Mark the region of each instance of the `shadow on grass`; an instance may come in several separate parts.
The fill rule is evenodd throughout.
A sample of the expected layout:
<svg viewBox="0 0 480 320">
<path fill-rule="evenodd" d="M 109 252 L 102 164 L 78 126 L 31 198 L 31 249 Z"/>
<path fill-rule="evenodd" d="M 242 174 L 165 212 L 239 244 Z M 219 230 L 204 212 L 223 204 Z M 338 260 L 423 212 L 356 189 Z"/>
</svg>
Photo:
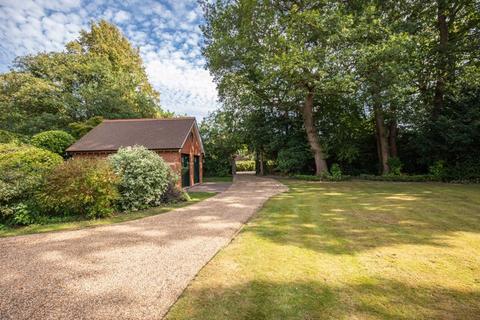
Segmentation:
<svg viewBox="0 0 480 320">
<path fill-rule="evenodd" d="M 250 319 L 397 319 L 476 319 L 480 313 L 480 292 L 463 291 L 451 289 L 423 287 L 412 287 L 400 282 L 383 279 L 371 279 L 366 283 L 346 284 L 342 286 L 332 286 L 326 283 L 314 282 L 294 282 L 280 283 L 265 281 L 253 281 L 240 286 L 224 287 L 210 287 L 206 289 L 197 289 L 189 288 L 171 310 L 165 319 L 227 319 L 231 320 Z"/>
<path fill-rule="evenodd" d="M 301 183 L 287 181 L 291 191 L 278 195 L 269 201 L 257 219 L 252 222 L 244 232 L 252 232 L 261 237 L 271 241 L 334 254 L 352 254 L 375 248 L 403 244 L 442 246 L 448 246 L 447 241 L 457 232 L 480 233 L 480 186 L 460 186 L 456 185 L 359 182 L 335 183 Z"/>
</svg>

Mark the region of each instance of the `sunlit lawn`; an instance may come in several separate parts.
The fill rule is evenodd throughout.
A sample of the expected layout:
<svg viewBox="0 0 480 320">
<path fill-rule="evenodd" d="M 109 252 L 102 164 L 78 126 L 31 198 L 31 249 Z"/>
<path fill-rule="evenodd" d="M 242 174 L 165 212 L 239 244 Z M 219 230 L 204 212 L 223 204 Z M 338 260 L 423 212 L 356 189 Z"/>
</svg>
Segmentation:
<svg viewBox="0 0 480 320">
<path fill-rule="evenodd" d="M 35 224 L 27 226 L 13 228 L 4 226 L 3 228 L 0 228 L 0 237 L 23 235 L 27 234 L 48 232 L 50 231 L 71 230 L 110 224 L 133 220 L 163 213 L 198 202 L 215 195 L 215 193 L 205 192 L 193 192 L 189 194 L 190 196 L 191 200 L 187 202 L 174 203 L 135 212 L 127 212 L 115 214 L 111 217 L 103 218 L 92 220 L 88 220 L 83 217 L 75 217 L 53 218 L 49 221 L 43 224 Z"/>
<path fill-rule="evenodd" d="M 219 253 L 201 272 L 170 311 L 167 319 L 457 319 L 480 319 L 480 186 L 420 183 L 350 182 L 331 183 L 284 181 L 290 188 L 289 192 L 274 197 L 229 246 Z"/>
</svg>

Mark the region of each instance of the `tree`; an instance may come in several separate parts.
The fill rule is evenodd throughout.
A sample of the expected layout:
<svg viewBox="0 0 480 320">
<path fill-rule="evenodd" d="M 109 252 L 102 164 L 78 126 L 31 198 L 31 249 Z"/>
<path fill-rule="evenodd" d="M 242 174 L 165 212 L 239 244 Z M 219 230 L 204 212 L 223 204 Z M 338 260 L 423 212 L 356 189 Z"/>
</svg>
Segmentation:
<svg viewBox="0 0 480 320">
<path fill-rule="evenodd" d="M 206 157 L 204 166 L 206 175 L 215 176 L 223 176 L 231 174 L 235 174 L 235 163 L 234 158 L 241 145 L 241 141 L 237 129 L 236 119 L 230 112 L 217 111 L 208 115 L 202 122 L 200 126 L 200 132 L 204 145 Z"/>
<path fill-rule="evenodd" d="M 400 23 L 396 22 L 398 10 L 390 11 L 374 1 L 365 1 L 362 6 L 356 7 L 353 11 L 355 18 L 355 28 L 351 40 L 355 49 L 354 57 L 355 61 L 355 70 L 361 94 L 361 98 L 368 107 L 374 119 L 377 150 L 380 166 L 380 172 L 387 175 L 390 171 L 389 164 L 389 157 L 398 157 L 397 139 L 398 129 L 397 125 L 402 109 L 408 107 L 408 97 L 415 92 L 409 84 L 413 79 L 413 75 L 409 67 L 411 53 L 415 47 L 411 35 L 406 32 L 405 26 Z"/>
<path fill-rule="evenodd" d="M 81 32 L 79 39 L 68 43 L 64 52 L 42 53 L 16 58 L 14 70 L 0 75 L 0 129 L 31 135 L 45 130 L 56 129 L 68 130 L 69 123 L 85 121 L 93 117 L 100 116 L 108 119 L 122 118 L 156 117 L 169 114 L 163 112 L 159 104 L 159 95 L 149 83 L 138 50 L 134 48 L 115 26 L 103 21 L 91 25 L 90 30 Z"/>
<path fill-rule="evenodd" d="M 300 4 L 291 4 L 287 1 L 272 4 L 268 1 L 251 2 L 251 1 L 225 2 L 219 1 L 213 4 L 203 3 L 207 22 L 203 29 L 206 39 L 204 51 L 208 66 L 219 86 L 221 95 L 233 94 L 229 90 L 234 78 L 241 81 L 254 83 L 251 88 L 260 88 L 260 94 L 268 94 L 269 86 L 278 85 L 288 91 L 289 103 L 277 106 L 289 109 L 293 108 L 301 113 L 306 134 L 315 160 L 316 174 L 322 174 L 328 171 L 325 154 L 319 136 L 320 130 L 316 126 L 314 114 L 321 106 L 315 106 L 315 95 L 326 95 L 345 86 L 345 70 L 339 60 L 338 51 L 342 43 L 342 34 L 337 31 L 346 27 L 350 22 L 349 17 L 342 16 L 338 7 L 332 2 L 304 1 Z M 275 97 L 270 95 L 270 101 Z"/>
</svg>

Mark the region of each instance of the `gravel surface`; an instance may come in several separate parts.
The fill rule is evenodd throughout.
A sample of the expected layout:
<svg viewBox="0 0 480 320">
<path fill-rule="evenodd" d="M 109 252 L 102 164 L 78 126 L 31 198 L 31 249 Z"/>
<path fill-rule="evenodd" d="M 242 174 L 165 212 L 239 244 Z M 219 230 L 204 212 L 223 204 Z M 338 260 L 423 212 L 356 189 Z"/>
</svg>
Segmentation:
<svg viewBox="0 0 480 320">
<path fill-rule="evenodd" d="M 241 227 L 263 204 L 269 197 L 287 189 L 282 184 L 272 179 L 249 176 L 237 176 L 232 186 L 226 191 L 199 203 L 163 214 L 129 222 L 88 229 L 14 237 L 0 239 L 0 319 L 160 319 L 198 272 L 222 247 L 226 245 Z"/>
<path fill-rule="evenodd" d="M 188 189 L 188 192 L 211 192 L 218 193 L 226 191 L 232 184 L 231 182 L 208 182 L 202 184 L 193 186 Z"/>
</svg>

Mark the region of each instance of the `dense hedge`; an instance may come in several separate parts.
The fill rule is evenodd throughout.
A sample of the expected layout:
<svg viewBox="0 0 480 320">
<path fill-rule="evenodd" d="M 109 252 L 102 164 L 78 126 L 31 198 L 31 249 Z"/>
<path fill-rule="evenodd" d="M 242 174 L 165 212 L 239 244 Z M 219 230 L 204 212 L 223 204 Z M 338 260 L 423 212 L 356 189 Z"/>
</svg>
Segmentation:
<svg viewBox="0 0 480 320">
<path fill-rule="evenodd" d="M 240 172 L 249 171 L 255 171 L 255 161 L 251 160 L 242 160 L 240 161 L 236 161 L 236 170 Z"/>
<path fill-rule="evenodd" d="M 432 175 L 374 175 L 362 174 L 357 177 L 357 178 L 363 180 L 381 181 L 402 182 L 422 182 L 437 181 L 441 181 L 441 177 L 436 177 Z"/>
<path fill-rule="evenodd" d="M 156 153 L 141 146 L 120 148 L 117 153 L 110 156 L 109 159 L 112 165 L 114 172 L 120 177 L 119 188 L 121 196 L 119 203 L 119 207 L 123 210 L 138 210 L 158 205 L 162 203 L 162 199 L 169 186 L 170 181 L 174 180 L 175 175 L 172 172 L 168 164 Z"/>
<path fill-rule="evenodd" d="M 71 145 L 75 142 L 75 138 L 68 133 L 60 130 L 50 130 L 52 131 L 47 131 L 39 133 L 33 136 L 31 140 L 32 145 L 41 148 L 45 149 L 63 156 L 65 154 L 65 150 Z"/>
<path fill-rule="evenodd" d="M 292 175 L 291 178 L 308 181 L 344 181 L 351 180 L 352 177 L 348 175 L 337 176 L 335 177 L 331 175 L 315 176 L 317 175 Z"/>
<path fill-rule="evenodd" d="M 23 143 L 27 141 L 28 139 L 28 137 L 23 135 L 4 130 L 0 130 L 0 142 L 1 144 L 10 143 Z"/>
<path fill-rule="evenodd" d="M 26 145 L 6 144 L 0 144 L 0 220 L 2 223 L 17 224 L 27 224 L 32 222 L 32 216 L 35 205 L 32 200 L 34 194 L 41 184 L 45 176 L 52 170 L 63 162 L 62 158 L 58 155 L 49 151 Z"/>
<path fill-rule="evenodd" d="M 65 162 L 48 175 L 42 187 L 36 197 L 37 203 L 43 213 L 47 215 L 64 216 L 83 216 L 91 218 L 103 217 L 111 215 L 114 210 L 114 203 L 119 197 L 117 186 L 118 178 L 114 173 L 109 163 L 106 159 L 83 158 L 75 158 Z"/>
</svg>

